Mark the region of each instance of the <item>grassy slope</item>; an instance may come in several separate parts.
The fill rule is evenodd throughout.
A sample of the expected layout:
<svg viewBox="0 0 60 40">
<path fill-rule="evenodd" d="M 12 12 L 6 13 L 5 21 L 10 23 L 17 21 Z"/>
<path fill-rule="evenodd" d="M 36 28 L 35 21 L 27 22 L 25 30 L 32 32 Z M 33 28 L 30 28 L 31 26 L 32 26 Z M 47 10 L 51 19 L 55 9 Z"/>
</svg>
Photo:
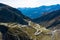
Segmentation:
<svg viewBox="0 0 60 40">
<path fill-rule="evenodd" d="M 45 32 L 45 31 L 43 32 L 42 33 L 36 36 L 34 34 L 36 30 L 35 29 L 31 28 L 30 27 L 20 28 L 20 30 L 21 30 L 25 33 L 30 37 L 30 39 L 32 39 L 32 40 L 51 40 L 51 35 L 48 35 L 44 33 L 48 32 L 48 31 Z M 13 28 L 13 30 L 12 29 L 9 30 L 14 34 L 16 33 L 14 31 L 18 31 L 19 29 L 17 26 L 16 28 Z M 24 36 L 24 34 L 23 33 L 21 33 L 21 31 L 18 32 L 19 35 L 23 35 Z M 15 30 L 13 31 L 13 30 Z M 17 30 L 16 29 L 17 29 Z"/>
</svg>

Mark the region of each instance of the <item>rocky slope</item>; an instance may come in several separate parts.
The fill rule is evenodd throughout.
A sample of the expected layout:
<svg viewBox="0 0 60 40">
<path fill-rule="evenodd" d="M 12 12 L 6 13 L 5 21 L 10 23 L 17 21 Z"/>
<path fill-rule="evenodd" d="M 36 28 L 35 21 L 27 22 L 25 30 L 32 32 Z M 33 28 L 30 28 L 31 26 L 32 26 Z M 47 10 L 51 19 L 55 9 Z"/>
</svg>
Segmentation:
<svg viewBox="0 0 60 40">
<path fill-rule="evenodd" d="M 53 28 L 60 29 L 60 10 L 56 10 L 56 11 L 51 12 L 41 16 L 41 17 L 31 20 L 41 25 L 46 27 L 47 28 Z"/>
</svg>

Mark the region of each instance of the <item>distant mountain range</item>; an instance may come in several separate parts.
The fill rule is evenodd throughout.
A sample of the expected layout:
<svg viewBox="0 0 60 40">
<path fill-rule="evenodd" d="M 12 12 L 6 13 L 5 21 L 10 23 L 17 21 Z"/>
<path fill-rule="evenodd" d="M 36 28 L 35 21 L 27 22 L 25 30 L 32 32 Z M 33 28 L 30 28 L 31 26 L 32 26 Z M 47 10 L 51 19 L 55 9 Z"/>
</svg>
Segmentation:
<svg viewBox="0 0 60 40">
<path fill-rule="evenodd" d="M 41 14 L 45 15 L 45 14 L 53 11 L 58 10 L 60 9 L 60 5 L 58 4 L 54 5 L 48 6 L 42 6 L 34 8 L 16 8 L 19 10 L 25 15 L 33 19 L 36 18 L 40 17 L 41 16 L 43 15 Z"/>
</svg>

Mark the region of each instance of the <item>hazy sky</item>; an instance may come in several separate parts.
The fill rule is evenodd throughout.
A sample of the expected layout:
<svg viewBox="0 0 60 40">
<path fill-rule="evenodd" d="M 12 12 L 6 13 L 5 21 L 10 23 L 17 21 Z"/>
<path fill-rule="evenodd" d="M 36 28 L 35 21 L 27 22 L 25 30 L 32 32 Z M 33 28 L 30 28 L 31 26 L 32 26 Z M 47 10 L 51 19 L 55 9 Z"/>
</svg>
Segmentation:
<svg viewBox="0 0 60 40">
<path fill-rule="evenodd" d="M 0 3 L 3 3 L 11 6 L 16 8 L 19 7 L 36 7 L 44 5 L 48 5 L 46 6 L 56 4 L 60 4 L 60 0 L 0 0 Z"/>
</svg>

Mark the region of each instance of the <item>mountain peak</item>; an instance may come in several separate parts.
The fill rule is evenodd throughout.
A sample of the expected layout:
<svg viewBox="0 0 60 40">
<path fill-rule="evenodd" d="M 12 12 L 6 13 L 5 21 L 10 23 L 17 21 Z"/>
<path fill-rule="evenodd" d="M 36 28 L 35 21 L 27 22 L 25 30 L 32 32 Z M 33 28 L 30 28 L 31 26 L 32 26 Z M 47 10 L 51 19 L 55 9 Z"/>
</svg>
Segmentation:
<svg viewBox="0 0 60 40">
<path fill-rule="evenodd" d="M 12 23 L 16 22 L 22 24 L 29 24 L 23 19 L 27 19 L 25 20 L 29 19 L 27 16 L 23 15 L 21 11 L 20 11 L 15 8 L 11 7 L 11 6 L 0 3 L 0 10 L 1 8 L 0 13 L 0 22 L 14 22 Z"/>
</svg>

